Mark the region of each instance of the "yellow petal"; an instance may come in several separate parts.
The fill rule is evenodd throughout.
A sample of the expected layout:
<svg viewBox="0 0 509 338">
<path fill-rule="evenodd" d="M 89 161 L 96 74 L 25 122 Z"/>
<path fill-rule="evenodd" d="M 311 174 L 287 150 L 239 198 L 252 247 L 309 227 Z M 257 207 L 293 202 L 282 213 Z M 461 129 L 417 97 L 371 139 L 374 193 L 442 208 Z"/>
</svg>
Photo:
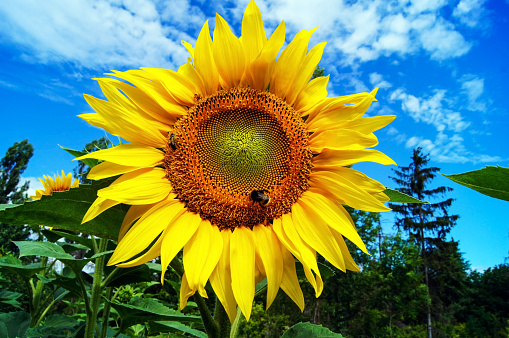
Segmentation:
<svg viewBox="0 0 509 338">
<path fill-rule="evenodd" d="M 238 87 L 246 66 L 246 60 L 242 44 L 237 37 L 233 34 L 225 20 L 218 14 L 216 14 L 216 22 L 213 37 L 213 47 L 214 59 L 217 66 L 218 72 L 226 85 L 225 89 Z"/>
<path fill-rule="evenodd" d="M 109 186 L 98 191 L 98 196 L 128 204 L 134 205 L 149 204 L 161 201 L 169 194 L 172 188 L 170 182 L 165 177 L 166 174 L 163 168 L 144 168 L 128 173 L 124 174 Z"/>
<path fill-rule="evenodd" d="M 164 112 L 170 115 L 177 117 L 187 114 L 187 108 L 175 101 L 175 100 L 157 80 L 158 79 L 153 78 L 153 74 L 140 70 L 130 70 L 125 72 L 113 71 L 113 74 L 108 74 L 125 80 L 131 83 L 148 96 L 160 106 L 162 107 Z"/>
<path fill-rule="evenodd" d="M 219 229 L 206 220 L 202 220 L 194 236 L 184 245 L 183 258 L 184 269 L 186 272 L 188 282 L 191 289 L 198 289 L 200 285 L 203 289 L 207 282 L 219 259 L 223 251 L 223 241 Z M 201 296 L 206 297 L 206 294 Z"/>
<path fill-rule="evenodd" d="M 333 229 L 334 229 L 346 237 L 356 245 L 363 251 L 367 253 L 367 250 L 362 240 L 348 218 L 345 217 L 341 209 L 324 196 L 307 190 L 301 197 L 300 202 L 303 203 L 314 210 L 319 216 L 322 219 Z"/>
<path fill-rule="evenodd" d="M 340 248 L 344 258 L 346 269 L 352 271 L 356 271 L 356 272 L 360 271 L 360 269 L 356 263 L 354 261 L 344 240 L 342 234 L 337 231 L 333 228 L 331 228 L 331 232 L 333 235 Z"/>
<path fill-rule="evenodd" d="M 182 115 L 171 111 L 165 111 L 162 106 L 157 103 L 154 99 L 141 90 L 122 81 L 110 78 L 102 78 L 96 80 L 100 83 L 107 83 L 117 89 L 122 91 L 127 97 L 131 99 L 131 103 L 138 108 L 154 119 L 168 125 L 171 125 L 175 123 L 177 117 Z"/>
<path fill-rule="evenodd" d="M 119 106 L 111 102 L 98 99 L 88 95 L 83 95 L 88 103 L 104 120 L 106 125 L 105 129 L 115 135 L 120 136 L 129 142 L 133 142 L 143 144 L 157 148 L 163 148 L 166 142 L 165 138 L 150 122 L 129 110 L 123 109 Z"/>
<path fill-rule="evenodd" d="M 121 165 L 113 163 L 107 162 L 102 162 L 93 167 L 90 171 L 87 176 L 88 179 L 97 180 L 105 178 L 111 177 L 141 169 L 141 167 L 136 167 Z"/>
<path fill-rule="evenodd" d="M 377 212 L 389 211 L 390 210 L 371 195 L 356 185 L 356 184 L 349 181 L 336 174 L 329 172 L 317 171 L 319 172 L 312 172 L 310 176 L 310 186 L 314 186 L 325 191 L 331 192 L 338 199 L 343 201 L 347 204 L 356 209 Z"/>
<path fill-rule="evenodd" d="M 161 151 L 155 148 L 141 144 L 131 143 L 123 144 L 111 148 L 95 151 L 76 158 L 73 160 L 81 160 L 89 158 L 101 160 L 110 162 L 125 166 L 150 167 L 162 162 L 164 158 L 164 153 Z"/>
<path fill-rule="evenodd" d="M 160 83 L 161 83 L 168 93 L 179 103 L 185 106 L 189 106 L 194 105 L 194 96 L 196 92 L 196 88 L 195 84 L 187 79 L 182 75 L 174 71 L 169 69 L 155 68 L 150 68 L 142 67 L 142 69 L 150 74 Z"/>
<path fill-rule="evenodd" d="M 386 126 L 393 121 L 397 117 L 394 115 L 386 115 L 382 116 L 378 116 L 363 118 L 359 118 L 334 125 L 335 126 L 324 127 L 320 129 L 331 129 L 334 127 L 355 130 L 359 132 L 364 134 L 368 134 L 380 129 Z"/>
<path fill-rule="evenodd" d="M 272 72 L 275 66 L 277 54 L 278 54 L 285 40 L 285 26 L 283 21 L 276 29 L 254 61 L 250 64 L 247 65 L 244 75 L 242 86 L 248 86 L 254 89 L 265 91 L 269 84 Z"/>
<path fill-rule="evenodd" d="M 293 85 L 295 80 L 298 75 L 296 70 L 301 68 L 301 63 L 307 52 L 309 40 L 315 29 L 311 30 L 312 31 L 303 30 L 299 32 L 283 51 L 277 61 L 271 76 L 270 87 L 270 92 L 275 94 L 279 97 L 285 99 L 290 94 L 289 92 Z"/>
<path fill-rule="evenodd" d="M 284 214 L 281 218 L 273 220 L 273 228 L 280 241 L 303 265 L 308 280 L 315 290 L 316 297 L 320 295 L 323 289 L 323 285 L 321 282 L 321 276 L 318 267 L 316 257 L 316 252 L 305 242 L 302 239 L 295 228 L 294 222 L 290 214 Z M 316 273 L 316 278 L 313 276 L 312 271 Z"/>
<path fill-rule="evenodd" d="M 314 153 L 319 153 L 323 151 L 323 149 L 344 150 L 360 150 L 366 148 L 373 147 L 378 144 L 378 140 L 373 133 L 366 135 L 356 131 L 345 129 L 339 129 L 337 130 L 328 130 L 318 133 L 313 133 L 310 138 L 309 142 L 310 148 Z"/>
<path fill-rule="evenodd" d="M 242 227 L 237 227 L 232 234 L 230 244 L 230 257 L 232 284 L 233 293 L 240 309 L 248 321 L 250 317 L 255 289 L 255 245 L 253 239 L 252 231 L 248 228 Z"/>
<path fill-rule="evenodd" d="M 283 275 L 281 285 L 281 289 L 295 302 L 302 312 L 304 309 L 304 297 L 299 282 L 296 271 L 295 263 L 295 259 L 287 248 L 283 245 L 281 245 L 281 251 L 284 263 L 283 268 Z"/>
<path fill-rule="evenodd" d="M 337 268 L 341 270 L 345 271 L 345 266 L 341 251 L 330 232 L 329 228 L 323 219 L 319 217 L 313 208 L 299 200 L 299 201 L 292 206 L 292 217 L 296 228 L 301 237 L 306 240 L 306 242 Z"/>
<path fill-rule="evenodd" d="M 121 241 L 123 237 L 128 230 L 135 221 L 140 218 L 152 208 L 155 204 L 149 204 L 145 205 L 134 205 L 130 207 L 123 220 L 119 233 L 118 237 L 118 241 Z"/>
<path fill-rule="evenodd" d="M 187 305 L 188 298 L 194 294 L 196 290 L 194 290 L 189 286 L 186 274 L 185 272 L 182 277 L 182 279 L 180 289 L 180 310 L 183 310 Z"/>
<path fill-rule="evenodd" d="M 324 77 L 318 77 L 312 80 L 308 83 L 306 85 L 297 97 L 294 104 L 294 108 L 301 116 L 306 114 L 307 110 L 327 97 L 328 92 L 326 88 L 329 80 L 329 76 Z"/>
<path fill-rule="evenodd" d="M 187 49 L 192 59 L 193 58 L 194 60 L 194 49 L 191 44 L 183 40 L 181 42 L 183 46 Z"/>
<path fill-rule="evenodd" d="M 212 95 L 217 91 L 219 83 L 219 77 L 215 61 L 214 62 L 212 40 L 210 36 L 208 21 L 206 21 L 201 30 L 197 40 L 194 53 L 195 67 L 203 80 L 206 90 L 206 95 Z"/>
<path fill-rule="evenodd" d="M 383 153 L 377 150 L 372 149 L 352 150 L 338 150 L 324 149 L 323 151 L 312 159 L 314 168 L 319 168 L 343 166 L 349 166 L 353 164 L 365 161 L 378 163 L 386 165 L 397 165 L 393 160 Z"/>
<path fill-rule="evenodd" d="M 190 58 L 188 58 L 186 63 L 179 67 L 178 72 L 195 84 L 195 88 L 196 94 L 200 95 L 201 96 L 205 96 L 206 94 L 206 90 L 205 85 L 202 79 L 195 68 L 193 67 L 192 62 Z"/>
<path fill-rule="evenodd" d="M 85 214 L 81 223 L 85 223 L 93 219 L 106 210 L 116 205 L 120 204 L 119 202 L 99 197 L 97 197 L 93 204 L 90 207 Z"/>
<path fill-rule="evenodd" d="M 221 256 L 215 268 L 210 277 L 210 282 L 213 289 L 229 317 L 231 323 L 233 323 L 237 314 L 237 305 L 232 287 L 232 281 L 230 269 L 230 243 L 231 231 L 221 231 L 221 235 L 223 239 L 223 247 Z"/>
<path fill-rule="evenodd" d="M 254 0 L 251 0 L 245 10 L 242 22 L 242 45 L 243 45 L 247 63 L 251 63 L 258 55 L 267 41 L 261 13 Z"/>
<path fill-rule="evenodd" d="M 278 239 L 275 233 L 273 232 L 272 227 L 266 227 L 262 225 L 253 227 L 253 236 L 256 247 L 256 252 L 260 255 L 267 278 L 267 298 L 266 309 L 268 309 L 277 295 L 282 278 L 283 272 L 283 257 L 282 257 Z"/>
<path fill-rule="evenodd" d="M 385 186 L 379 182 L 369 177 L 361 172 L 355 170 L 350 168 L 340 167 L 327 167 L 325 168 L 312 168 L 316 172 L 332 172 L 351 182 L 353 182 L 360 188 L 364 190 L 369 193 L 376 193 L 381 192 L 385 190 Z"/>
<path fill-rule="evenodd" d="M 322 56 L 323 52 L 326 42 L 322 42 L 313 47 L 305 57 L 304 57 L 300 66 L 297 70 L 295 79 L 293 84 L 291 88 L 287 94 L 287 98 L 286 100 L 288 104 L 293 105 L 297 97 L 301 92 L 306 85 L 310 80 Z"/>
<path fill-rule="evenodd" d="M 140 218 L 129 230 L 118 244 L 116 249 L 109 261 L 107 265 L 113 265 L 130 259 L 144 250 L 160 235 L 163 230 L 171 224 L 174 219 L 184 212 L 184 205 L 176 200 L 166 200 L 155 205 Z"/>
<path fill-rule="evenodd" d="M 136 258 L 124 263 L 116 264 L 117 267 L 127 268 L 141 265 L 153 260 L 154 259 L 160 256 L 161 245 L 162 239 L 163 238 L 159 237 L 156 242 L 152 245 L 148 251 Z"/>
<path fill-rule="evenodd" d="M 161 278 L 161 282 L 164 283 L 164 275 L 167 268 L 170 263 L 178 253 L 191 238 L 195 233 L 202 220 L 199 215 L 192 212 L 186 211 L 167 226 L 162 235 L 161 258 L 161 265 L 162 271 Z"/>
<path fill-rule="evenodd" d="M 84 114 L 76 115 L 86 121 L 88 123 L 99 128 L 103 129 L 107 131 L 111 134 L 117 136 L 118 136 L 118 132 L 117 134 L 116 131 L 111 129 L 111 127 L 104 118 L 102 118 L 100 114 L 96 113 L 88 113 Z"/>
</svg>

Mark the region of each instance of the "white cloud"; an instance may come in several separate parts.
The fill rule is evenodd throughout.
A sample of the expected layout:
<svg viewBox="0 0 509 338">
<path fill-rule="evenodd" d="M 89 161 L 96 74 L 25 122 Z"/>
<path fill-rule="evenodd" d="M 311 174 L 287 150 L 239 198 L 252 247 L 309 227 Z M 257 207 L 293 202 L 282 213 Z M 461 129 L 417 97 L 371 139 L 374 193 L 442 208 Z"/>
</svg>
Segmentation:
<svg viewBox="0 0 509 338">
<path fill-rule="evenodd" d="M 435 90 L 433 95 L 421 98 L 419 98 L 411 94 L 406 93 L 404 89 L 400 88 L 391 93 L 390 98 L 391 101 L 401 101 L 401 109 L 406 112 L 417 122 L 422 122 L 435 126 L 436 130 L 440 132 L 447 130 L 451 130 L 455 132 L 460 132 L 467 128 L 471 123 L 465 121 L 460 113 L 447 108 L 448 103 L 446 96 L 446 89 Z"/>
<path fill-rule="evenodd" d="M 454 134 L 449 136 L 442 132 L 438 132 L 434 141 L 417 136 L 413 136 L 406 141 L 405 148 L 411 148 L 421 147 L 425 153 L 429 153 L 432 159 L 433 160 L 442 163 L 466 163 L 468 162 L 476 164 L 481 163 L 499 163 L 504 160 L 499 156 L 493 156 L 482 154 L 477 154 L 467 150 L 463 143 L 464 139 L 458 134 Z"/>
<path fill-rule="evenodd" d="M 27 1 L 0 2 L 0 33 L 3 39 L 21 46 L 27 60 L 40 63 L 71 62 L 83 67 L 96 68 L 131 66 L 176 67 L 184 62 L 187 55 L 179 40 L 184 40 L 194 43 L 198 32 L 206 19 L 214 20 L 211 12 L 217 11 L 230 21 L 231 26 L 239 26 L 248 0 L 238 2 L 222 1 L 210 2 L 201 9 L 189 0 L 77 0 L 73 1 L 59 0 Z M 343 53 L 342 65 L 355 65 L 384 56 L 405 55 L 422 52 L 437 60 L 457 57 L 466 54 L 471 46 L 454 24 L 441 16 L 447 1 L 443 0 L 407 1 L 403 0 L 389 3 L 381 0 L 360 0 L 356 2 L 329 0 L 258 0 L 259 4 L 269 34 L 281 20 L 285 20 L 288 35 L 291 39 L 298 30 L 319 27 L 312 42 L 329 41 L 329 47 L 325 58 L 338 59 L 337 52 Z M 475 1 L 478 7 L 483 5 L 482 0 L 462 0 L 454 11 L 473 11 Z"/>
<path fill-rule="evenodd" d="M 375 72 L 370 74 L 369 75 L 369 80 L 372 86 L 378 87 L 382 89 L 386 89 L 392 87 L 392 84 L 385 80 L 383 80 L 383 76 L 380 74 Z"/>
<path fill-rule="evenodd" d="M 468 104 L 467 109 L 474 111 L 481 111 L 485 112 L 487 110 L 486 101 L 479 102 L 478 99 L 481 98 L 484 92 L 484 79 L 470 74 L 467 74 L 460 79 L 462 91 L 467 96 L 468 100 Z"/>
<path fill-rule="evenodd" d="M 461 0 L 455 8 L 452 15 L 462 23 L 470 27 L 474 27 L 478 25 L 480 20 L 484 15 L 485 11 L 483 7 L 485 0 Z"/>
<path fill-rule="evenodd" d="M 21 177 L 18 187 L 22 186 L 25 182 L 29 182 L 29 189 L 27 190 L 27 194 L 30 198 L 30 196 L 34 196 L 36 190 L 44 190 L 44 188 L 42 184 L 37 177 Z"/>
<path fill-rule="evenodd" d="M 33 62 L 48 63 L 57 62 L 71 62 L 83 67 L 96 68 L 130 66 L 174 66 L 184 63 L 187 53 L 180 43 L 180 39 L 189 39 L 186 34 L 164 25 L 154 3 L 148 0 L 128 0 L 111 2 L 103 0 L 85 1 L 47 0 L 43 1 L 27 0 L 28 1 L 0 2 L 0 30 L 4 38 L 22 46 L 26 58 Z"/>
</svg>

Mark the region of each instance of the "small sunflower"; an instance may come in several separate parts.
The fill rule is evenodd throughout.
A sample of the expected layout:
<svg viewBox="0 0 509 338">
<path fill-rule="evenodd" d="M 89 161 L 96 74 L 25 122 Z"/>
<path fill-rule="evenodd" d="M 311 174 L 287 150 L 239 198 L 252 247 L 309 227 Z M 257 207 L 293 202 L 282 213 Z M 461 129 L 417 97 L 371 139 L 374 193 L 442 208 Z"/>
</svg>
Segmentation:
<svg viewBox="0 0 509 338">
<path fill-rule="evenodd" d="M 120 175 L 109 187 L 99 190 L 97 199 L 83 220 L 88 221 L 111 206 L 121 203 L 131 205 L 121 227 L 118 245 L 108 264 L 126 267 L 139 265 L 160 256 L 163 273 L 176 254 L 183 248 L 184 273 L 181 286 L 181 309 L 195 292 L 207 298 L 205 287 L 208 280 L 231 320 L 235 318 L 237 305 L 249 320 L 257 281 L 267 279 L 267 309 L 273 301 L 280 287 L 302 310 L 305 303 L 296 273 L 295 258 L 299 260 L 318 297 L 322 292 L 323 284 L 316 258 L 317 252 L 339 269 L 359 271 L 345 244 L 344 236 L 365 252 L 365 247 L 343 205 L 358 209 L 378 212 L 390 210 L 381 203 L 388 201 L 382 184 L 348 167 L 362 161 L 395 164 L 387 155 L 369 148 L 379 143 L 373 133 L 391 122 L 395 116 L 361 117 L 375 99 L 375 91 L 339 97 L 327 97 L 328 76 L 310 79 L 321 58 L 325 43 L 321 43 L 308 50 L 308 43 L 314 30 L 299 32 L 277 58 L 285 38 L 284 21 L 267 40 L 259 7 L 251 0 L 244 14 L 241 39 L 235 36 L 224 19 L 218 14 L 212 40 L 206 21 L 194 47 L 183 41 L 191 57 L 177 70 L 146 68 L 108 74 L 120 79 L 102 78 L 97 80 L 107 100 L 84 96 L 96 113 L 80 115 L 86 121 L 128 141 L 120 146 L 87 154 L 77 159 L 93 158 L 104 161 L 91 170 L 88 179 L 100 179 Z"/>
<path fill-rule="evenodd" d="M 71 172 L 66 175 L 62 170 L 62 177 L 58 173 L 53 177 L 44 175 L 44 180 L 39 178 L 39 180 L 42 184 L 45 190 L 36 190 L 35 195 L 29 197 L 35 200 L 40 200 L 43 195 L 52 195 L 53 192 L 58 191 L 66 191 L 70 189 L 70 188 L 74 188 L 79 186 L 79 181 L 75 179 L 73 184 L 73 178 Z"/>
</svg>

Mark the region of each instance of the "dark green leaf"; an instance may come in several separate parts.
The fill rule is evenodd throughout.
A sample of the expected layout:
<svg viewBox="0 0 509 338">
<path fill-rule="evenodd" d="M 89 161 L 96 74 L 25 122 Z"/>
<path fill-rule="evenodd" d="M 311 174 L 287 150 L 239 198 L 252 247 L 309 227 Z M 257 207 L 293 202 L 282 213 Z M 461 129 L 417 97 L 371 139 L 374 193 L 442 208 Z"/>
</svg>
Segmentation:
<svg viewBox="0 0 509 338">
<path fill-rule="evenodd" d="M 175 333 L 187 333 L 192 336 L 202 338 L 206 338 L 208 337 L 206 333 L 189 327 L 179 322 L 171 321 L 156 321 L 148 323 L 148 334 L 153 335 L 159 333 L 164 333 L 168 332 Z"/>
<path fill-rule="evenodd" d="M 19 311 L 21 312 L 1 313 L 0 316 L 0 323 L 4 323 L 7 333 L 6 338 L 24 337 L 25 333 L 29 327 L 31 319 L 31 317 L 28 313 Z M 0 329 L 0 333 L 4 330 Z"/>
<path fill-rule="evenodd" d="M 44 325 L 48 327 L 65 327 L 72 328 L 77 325 L 78 325 L 78 321 L 76 319 L 63 315 L 59 314 L 55 314 L 47 317 L 45 321 Z"/>
<path fill-rule="evenodd" d="M 0 303 L 7 304 L 13 306 L 13 307 L 21 309 L 21 303 L 16 300 L 24 295 L 22 293 L 4 290 L 3 290 L 1 291 L 0 292 Z"/>
<path fill-rule="evenodd" d="M 0 204 L 0 211 L 2 211 L 9 208 L 12 208 L 20 206 L 22 204 Z"/>
<path fill-rule="evenodd" d="M 56 244 L 62 247 L 66 253 L 71 253 L 82 250 L 88 250 L 89 248 L 81 244 L 72 244 L 64 242 L 56 242 Z"/>
<path fill-rule="evenodd" d="M 19 257 L 30 256 L 39 256 L 50 257 L 58 259 L 67 259 L 74 260 L 74 257 L 66 253 L 62 247 L 53 243 L 49 242 L 33 241 L 14 241 L 13 243 L 19 247 L 20 251 Z"/>
<path fill-rule="evenodd" d="M 62 149 L 66 151 L 72 155 L 76 157 L 79 157 L 87 154 L 87 152 L 79 151 L 68 148 L 61 146 L 60 146 Z M 82 159 L 84 160 L 79 160 L 81 161 L 91 168 L 92 168 L 97 165 L 100 161 L 96 159 Z"/>
<path fill-rule="evenodd" d="M 42 230 L 43 234 L 48 238 L 45 233 L 50 233 L 55 234 L 59 236 L 83 245 L 91 249 L 93 248 L 93 244 L 91 239 L 76 235 L 75 233 L 69 233 L 65 231 L 53 230 Z"/>
<path fill-rule="evenodd" d="M 391 204 L 392 203 L 429 203 L 425 201 L 421 201 L 415 198 L 408 195 L 395 190 L 386 188 L 388 189 L 383 191 L 390 199 Z"/>
<path fill-rule="evenodd" d="M 463 185 L 469 188 L 491 197 L 504 200 L 509 201 L 509 168 L 488 166 L 486 168 L 479 170 L 453 175 L 442 175 L 459 184 Z"/>
<path fill-rule="evenodd" d="M 110 304 L 117 312 L 121 318 L 120 332 L 122 332 L 127 328 L 133 325 L 144 323 L 150 321 L 168 321 L 191 322 L 201 322 L 201 317 L 197 316 L 187 316 L 180 312 L 171 309 L 158 302 L 156 299 L 135 297 L 131 299 L 130 304 L 123 304 L 114 302 Z"/>
<path fill-rule="evenodd" d="M 282 335 L 281 338 L 319 338 L 317 337 L 323 338 L 327 337 L 334 338 L 340 338 L 344 337 L 341 334 L 335 333 L 324 327 L 320 325 L 312 324 L 308 322 L 302 323 L 302 322 L 293 326 Z"/>
<path fill-rule="evenodd" d="M 28 202 L 22 205 L 14 207 L 10 207 L 0 212 L 0 222 L 2 223 L 23 226 L 27 224 L 34 226 L 45 225 L 54 227 L 58 229 L 62 229 L 89 234 L 104 238 L 117 239 L 121 223 L 128 209 L 127 205 L 118 205 L 107 210 L 94 219 L 84 224 L 81 224 L 82 219 L 86 212 L 95 200 L 97 196 L 97 191 L 110 185 L 114 178 L 94 182 L 90 185 L 81 185 L 68 191 L 60 192 L 54 192 L 52 196 L 43 195 L 41 200 Z"/>
<path fill-rule="evenodd" d="M 48 278 L 41 275 L 37 274 L 37 278 L 42 281 L 45 285 L 49 286 L 60 287 L 64 289 L 69 291 L 74 297 L 78 298 L 82 297 L 82 291 L 80 287 L 76 278 L 71 278 L 60 276 L 53 278 Z"/>
<path fill-rule="evenodd" d="M 146 282 L 150 282 L 152 274 L 148 266 L 144 264 L 144 265 L 137 266 L 129 268 L 121 268 L 115 273 L 114 277 L 106 286 L 110 287 L 114 286 L 116 287 L 133 283 Z M 111 267 L 112 268 L 105 271 L 109 274 L 115 268 Z"/>
<path fill-rule="evenodd" d="M 22 265 L 19 260 L 11 256 L 0 257 L 0 271 L 4 271 L 12 273 L 19 275 L 24 278 L 30 278 L 38 272 L 44 269 L 40 265 L 39 263 L 32 264 L 26 265 Z"/>
</svg>

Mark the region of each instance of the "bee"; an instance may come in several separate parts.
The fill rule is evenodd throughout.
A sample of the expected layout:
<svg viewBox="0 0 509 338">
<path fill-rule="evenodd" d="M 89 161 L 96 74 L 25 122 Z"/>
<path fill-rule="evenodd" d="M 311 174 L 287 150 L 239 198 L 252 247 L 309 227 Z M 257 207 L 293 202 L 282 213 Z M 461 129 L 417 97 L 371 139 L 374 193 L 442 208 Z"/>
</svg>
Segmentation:
<svg viewBox="0 0 509 338">
<path fill-rule="evenodd" d="M 170 136 L 170 140 L 169 143 L 170 147 L 174 150 L 176 150 L 175 139 L 173 132 Z"/>
<path fill-rule="evenodd" d="M 265 207 L 269 204 L 271 200 L 267 190 L 254 190 L 250 193 L 250 197 L 253 201 L 253 205 L 255 202 L 259 202 L 260 206 Z"/>
</svg>

